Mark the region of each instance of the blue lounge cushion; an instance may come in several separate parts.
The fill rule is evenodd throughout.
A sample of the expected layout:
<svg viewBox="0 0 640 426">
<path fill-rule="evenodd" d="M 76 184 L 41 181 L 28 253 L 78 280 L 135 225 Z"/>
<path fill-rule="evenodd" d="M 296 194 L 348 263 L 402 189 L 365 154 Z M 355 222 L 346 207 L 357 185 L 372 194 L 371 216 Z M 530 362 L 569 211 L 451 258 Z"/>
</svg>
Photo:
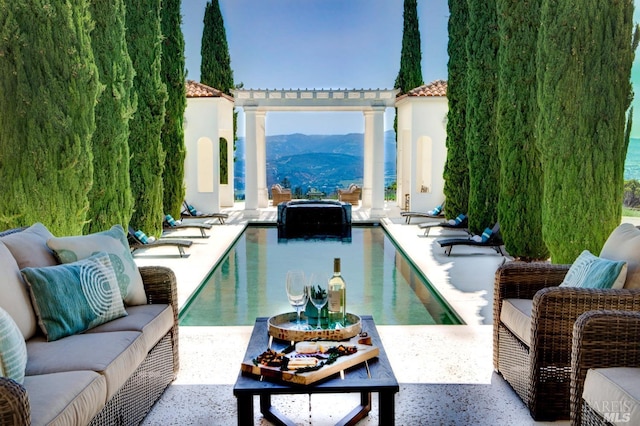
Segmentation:
<svg viewBox="0 0 640 426">
<path fill-rule="evenodd" d="M 568 287 L 595 288 L 603 289 L 612 288 L 622 288 L 626 279 L 627 265 L 626 261 L 617 261 L 601 258 L 594 255 L 585 249 L 572 264 L 563 281 L 561 286 Z"/>
<path fill-rule="evenodd" d="M 38 321 L 49 342 L 67 336 L 76 334 L 117 318 L 127 315 L 124 306 L 114 269 L 108 253 L 100 252 L 88 258 L 71 263 L 41 268 L 29 267 L 20 270 L 30 289 L 34 307 Z"/>
<path fill-rule="evenodd" d="M 170 226 L 173 227 L 177 225 L 177 223 L 173 217 L 171 215 L 167 214 L 165 217 L 165 219 Z"/>
<path fill-rule="evenodd" d="M 481 241 L 483 242 L 487 242 L 491 237 L 491 236 L 493 233 L 492 229 L 486 227 L 481 236 Z"/>
</svg>

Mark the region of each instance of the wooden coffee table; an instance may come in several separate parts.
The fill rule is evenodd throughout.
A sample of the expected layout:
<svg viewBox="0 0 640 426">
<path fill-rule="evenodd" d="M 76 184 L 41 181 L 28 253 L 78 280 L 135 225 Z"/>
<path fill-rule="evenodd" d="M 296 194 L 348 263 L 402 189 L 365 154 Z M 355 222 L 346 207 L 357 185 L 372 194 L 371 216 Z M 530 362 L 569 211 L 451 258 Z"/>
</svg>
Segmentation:
<svg viewBox="0 0 640 426">
<path fill-rule="evenodd" d="M 234 386 L 233 392 L 237 399 L 238 425 L 253 425 L 253 396 L 260 395 L 260 411 L 266 419 L 277 425 L 294 425 L 294 423 L 279 412 L 271 404 L 271 396 L 283 394 L 346 393 L 360 393 L 361 399 L 360 405 L 356 407 L 344 418 L 336 424 L 341 425 L 354 425 L 371 411 L 371 394 L 376 391 L 379 396 L 379 425 L 394 425 L 395 411 L 395 393 L 399 392 L 399 386 L 385 352 L 374 322 L 372 316 L 361 316 L 363 329 L 372 337 L 372 343 L 379 348 L 379 355 L 365 363 L 359 364 L 344 371 L 344 379 L 338 374 L 311 385 L 296 385 L 259 379 L 255 376 L 240 373 Z M 268 318 L 264 317 L 256 320 L 245 356 L 244 361 L 249 361 L 267 349 L 269 341 L 267 324 Z M 272 348 L 277 350 L 286 347 L 288 342 L 273 341 Z"/>
</svg>

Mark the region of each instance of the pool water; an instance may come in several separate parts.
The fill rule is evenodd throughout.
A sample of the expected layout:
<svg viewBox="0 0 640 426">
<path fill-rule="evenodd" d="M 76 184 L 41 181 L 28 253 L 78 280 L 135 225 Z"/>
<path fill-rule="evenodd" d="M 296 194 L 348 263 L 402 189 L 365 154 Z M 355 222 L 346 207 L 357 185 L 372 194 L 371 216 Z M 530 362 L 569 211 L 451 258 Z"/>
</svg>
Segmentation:
<svg viewBox="0 0 640 426">
<path fill-rule="evenodd" d="M 267 317 L 294 311 L 288 301 L 285 289 L 286 272 L 291 269 L 301 269 L 307 274 L 316 271 L 326 272 L 328 278 L 333 273 L 333 257 L 341 258 L 342 275 L 346 282 L 346 301 L 347 311 L 359 315 L 372 315 L 378 325 L 396 325 L 461 324 L 459 318 L 434 291 L 420 272 L 412 265 L 380 226 L 353 226 L 351 241 L 321 240 L 278 240 L 277 228 L 265 226 L 248 226 L 243 233 L 188 301 L 180 313 L 180 325 L 191 326 L 210 326 L 253 325 L 256 317 Z"/>
</svg>

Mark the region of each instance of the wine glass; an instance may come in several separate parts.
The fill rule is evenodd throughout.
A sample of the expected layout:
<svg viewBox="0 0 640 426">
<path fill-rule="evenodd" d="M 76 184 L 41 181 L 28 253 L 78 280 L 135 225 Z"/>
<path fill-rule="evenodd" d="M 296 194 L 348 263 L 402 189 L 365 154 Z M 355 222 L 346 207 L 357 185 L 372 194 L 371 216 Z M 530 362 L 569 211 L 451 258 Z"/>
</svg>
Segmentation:
<svg viewBox="0 0 640 426">
<path fill-rule="evenodd" d="M 317 323 L 316 330 L 322 329 L 321 324 L 321 311 L 327 302 L 328 295 L 327 291 L 328 281 L 326 274 L 315 272 L 310 275 L 308 290 L 308 297 L 317 310 Z"/>
<path fill-rule="evenodd" d="M 286 279 L 286 289 L 289 302 L 296 311 L 297 315 L 297 321 L 294 329 L 303 330 L 307 328 L 302 326 L 300 316 L 301 311 L 306 305 L 308 298 L 308 294 L 306 288 L 306 282 L 304 272 L 300 270 L 291 270 L 287 272 Z"/>
</svg>

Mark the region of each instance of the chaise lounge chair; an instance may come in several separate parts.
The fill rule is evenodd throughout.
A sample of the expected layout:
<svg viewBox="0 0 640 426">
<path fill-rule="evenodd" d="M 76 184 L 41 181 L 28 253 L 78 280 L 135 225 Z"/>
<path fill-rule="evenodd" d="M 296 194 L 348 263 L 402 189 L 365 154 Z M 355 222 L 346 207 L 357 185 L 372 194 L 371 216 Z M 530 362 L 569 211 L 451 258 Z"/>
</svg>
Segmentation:
<svg viewBox="0 0 640 426">
<path fill-rule="evenodd" d="M 471 236 L 467 238 L 451 238 L 438 240 L 439 245 L 445 248 L 445 253 L 449 256 L 453 247 L 461 245 L 480 247 L 489 247 L 494 249 L 498 253 L 504 256 L 504 252 L 502 251 L 502 247 L 504 244 L 499 232 L 500 228 L 497 222 L 492 229 L 486 228 L 481 236 Z"/>
<path fill-rule="evenodd" d="M 447 229 L 456 229 L 460 230 L 467 231 L 468 221 L 468 217 L 464 214 L 459 214 L 455 219 L 447 221 L 438 222 L 436 223 L 432 222 L 422 223 L 418 225 L 420 229 L 424 230 L 423 236 L 428 236 L 431 229 L 435 227 L 439 227 Z"/>
<path fill-rule="evenodd" d="M 162 239 L 151 242 L 148 241 L 144 242 L 147 237 L 141 238 L 137 235 L 135 230 L 129 225 L 128 232 L 128 241 L 132 254 L 136 249 L 157 247 L 166 246 L 173 246 L 177 247 L 179 251 L 180 257 L 184 257 L 185 253 L 183 248 L 192 246 L 192 241 L 186 240 L 171 239 L 171 240 Z"/>
<path fill-rule="evenodd" d="M 207 223 L 177 223 L 170 214 L 165 216 L 165 221 L 163 221 L 163 227 L 166 229 L 199 229 L 202 238 L 208 238 L 208 236 L 204 230 L 211 229 L 212 225 Z"/>
<path fill-rule="evenodd" d="M 230 216 L 226 213 L 204 213 L 200 212 L 191 205 L 185 201 L 183 202 L 184 208 L 181 214 L 182 219 L 190 218 L 216 218 L 219 220 L 220 224 L 224 224 L 226 219 Z"/>
<path fill-rule="evenodd" d="M 440 218 L 444 217 L 444 203 L 427 212 L 410 211 L 408 212 L 401 212 L 401 216 L 405 218 L 405 223 L 410 225 L 411 218 L 417 217 L 422 218 Z"/>
</svg>

